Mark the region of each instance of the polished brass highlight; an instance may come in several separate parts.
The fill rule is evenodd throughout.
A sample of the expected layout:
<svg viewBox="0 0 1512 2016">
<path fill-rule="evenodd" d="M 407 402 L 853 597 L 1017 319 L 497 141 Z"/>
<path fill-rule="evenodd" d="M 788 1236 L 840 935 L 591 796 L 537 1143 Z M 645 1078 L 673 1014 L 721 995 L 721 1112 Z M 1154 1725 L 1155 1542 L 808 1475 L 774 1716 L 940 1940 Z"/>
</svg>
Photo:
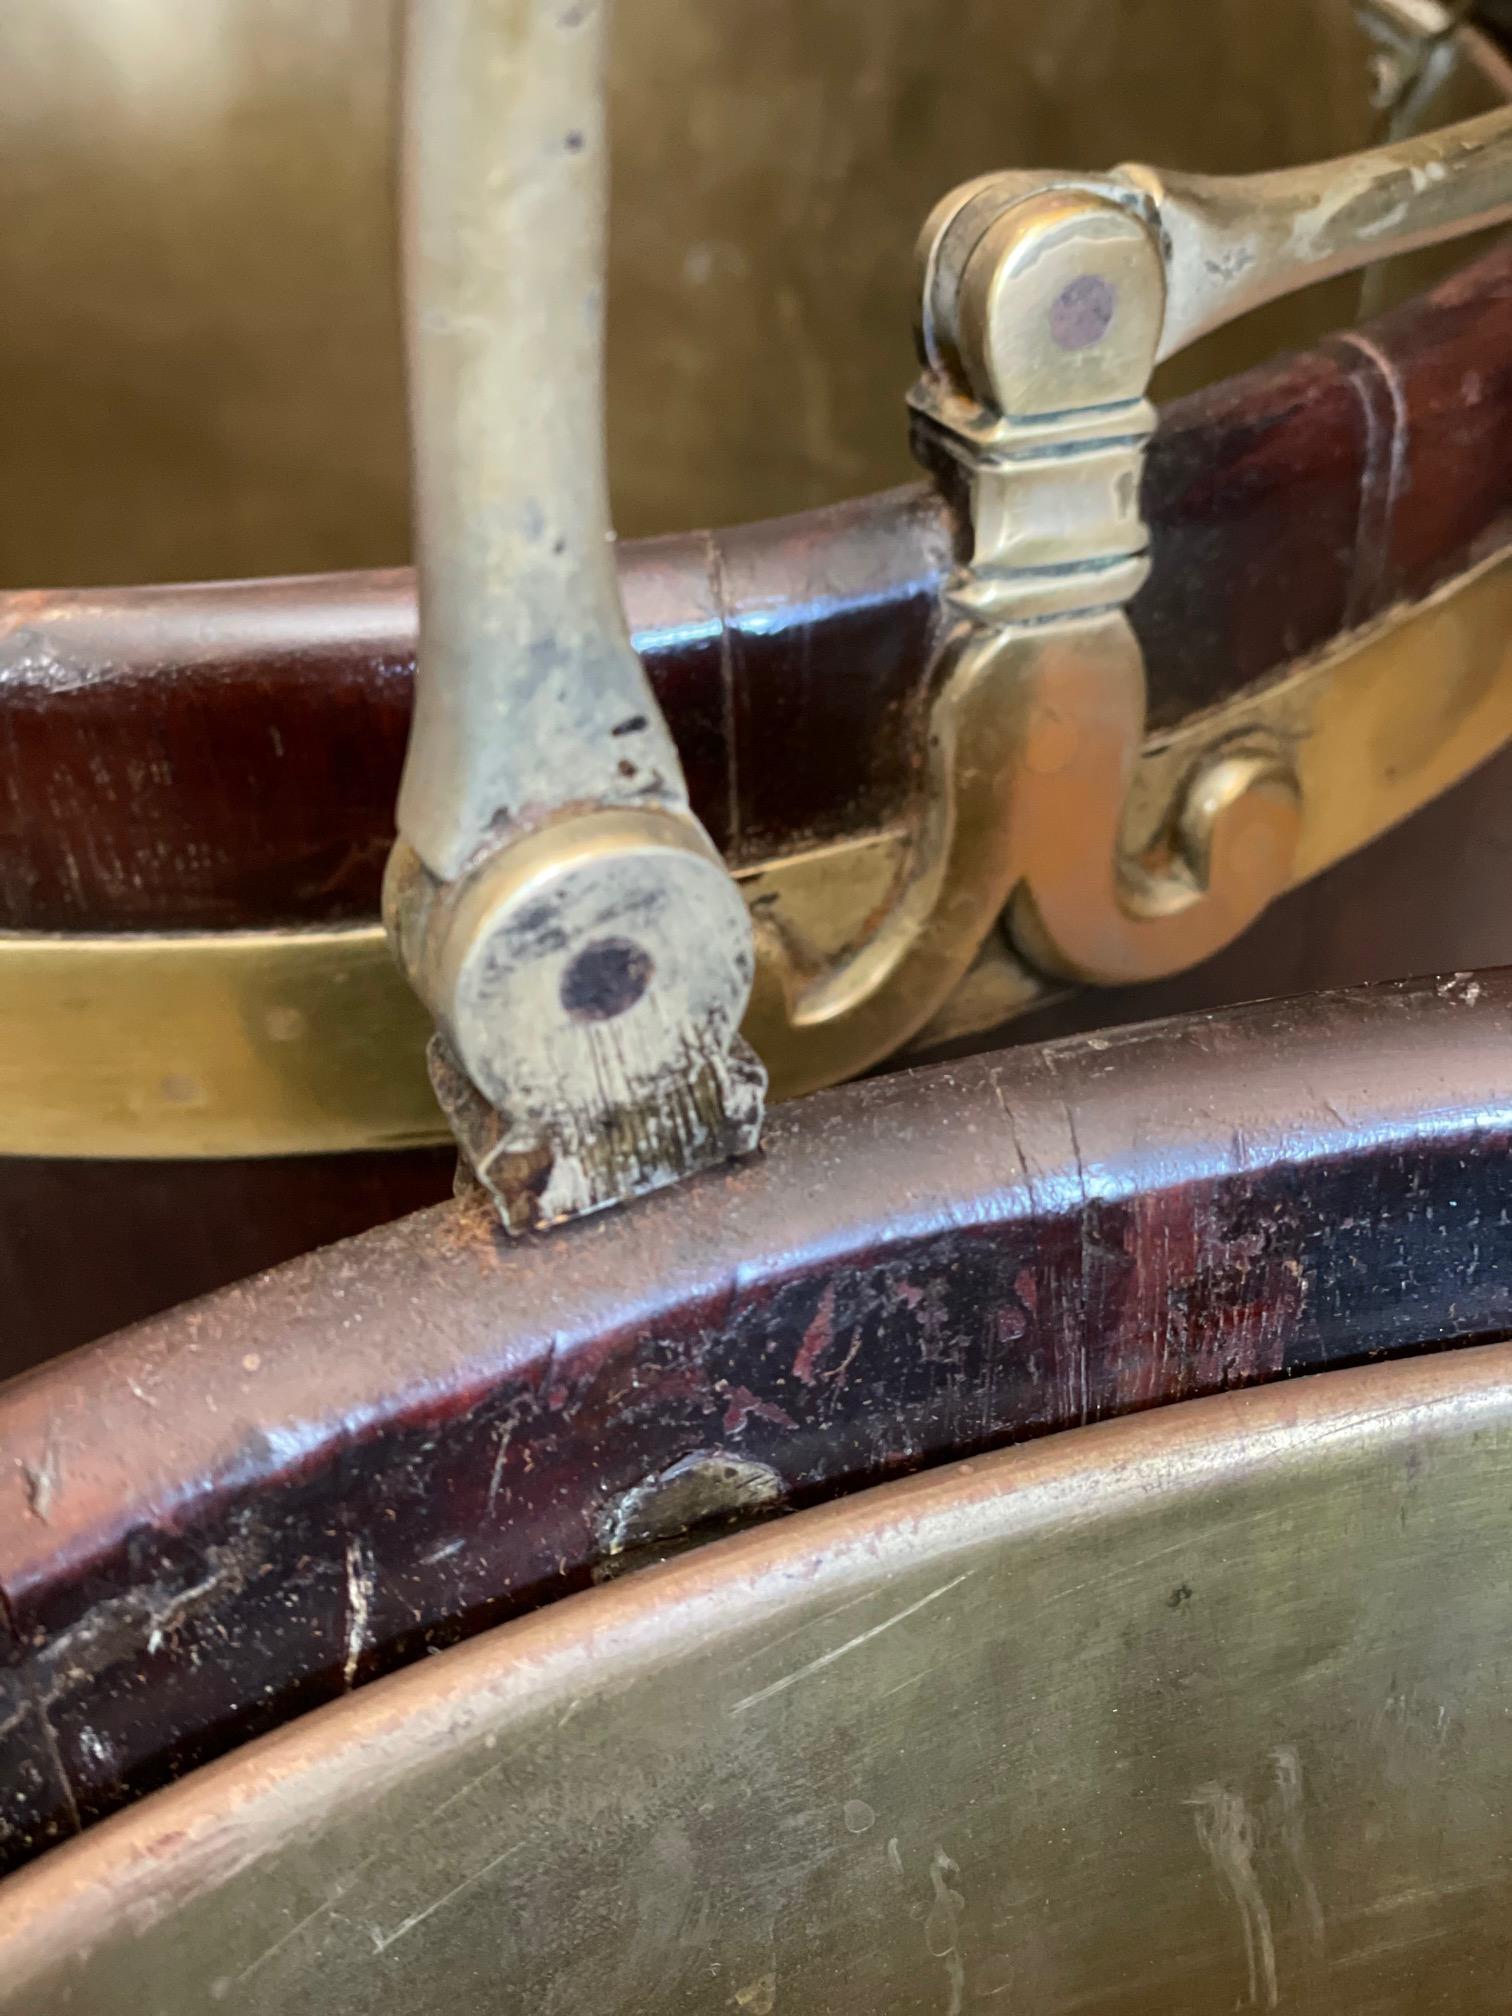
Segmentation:
<svg viewBox="0 0 1512 2016">
<path fill-rule="evenodd" d="M 1512 1347 L 1450 1352 L 1203 1399 L 1056 1436 L 845 1498 L 638 1572 L 407 1668 L 196 1773 L 42 1858 L 0 1887 L 0 2010 L 9 2016 L 193 2016 L 220 2006 L 246 2016 L 627 2012 L 937 2016 L 993 2008 L 1151 2016 L 1276 2009 L 1304 2016 L 1500 2016 L 1512 1971 L 1512 1641 Z"/>
<path fill-rule="evenodd" d="M 792 1097 L 841 1080 L 887 1057 L 948 1000 L 996 924 L 1016 870 L 1015 831 L 1005 788 L 1013 767 L 1016 686 L 1026 670 L 1029 654 L 1012 640 L 963 633 L 940 658 L 928 734 L 928 764 L 917 823 L 896 854 L 898 877 L 882 901 L 856 917 L 851 929 L 829 932 L 845 947 L 840 957 L 814 959 L 808 939 L 789 931 L 785 862 L 776 862 L 759 877 L 766 900 L 757 911 L 757 977 L 745 1031 L 767 1066 L 774 1098 Z"/>
<path fill-rule="evenodd" d="M 0 934 L 0 1154 L 92 1159 L 267 1156 L 400 1147 L 436 1141 L 446 1135 L 424 1068 L 430 1021 L 397 970 L 380 927 L 185 935 L 35 936 Z"/>
<path fill-rule="evenodd" d="M 1133 860 L 1121 854 L 1122 810 L 1145 730 L 1143 656 L 1124 609 L 1148 575 L 1147 532 L 1137 509 L 1144 453 L 1155 419 L 1145 396 L 1164 328 L 1166 287 L 1161 244 L 1140 218 L 1102 198 L 1073 190 L 1013 196 L 977 235 L 960 222 L 961 209 L 1002 199 L 990 184 L 950 201 L 921 249 L 924 311 L 921 346 L 932 368 L 914 395 L 923 454 L 961 461 L 970 480 L 975 549 L 948 595 L 989 647 L 1014 643 L 1022 664 L 1006 698 L 1012 717 L 1005 793 L 1004 902 L 1017 891 L 1016 932 L 1027 954 L 1048 972 L 1094 981 L 1138 979 L 1198 962 L 1242 931 L 1287 884 L 1299 817 L 1292 780 L 1279 750 L 1226 751 L 1189 778 L 1173 822 L 1182 846 Z M 959 257 L 953 296 L 941 275 Z"/>
<path fill-rule="evenodd" d="M 1375 262 L 1512 220 L 1512 112 L 1501 108 L 1445 129 L 1397 141 L 1347 160 L 1258 176 L 1231 178 L 1180 175 L 1139 166 L 1124 169 L 1121 176 L 1148 198 L 1165 244 L 1167 305 L 1159 358 L 1167 358 L 1210 331 L 1281 296 Z"/>
<path fill-rule="evenodd" d="M 415 708 L 383 908 L 400 965 L 437 1020 L 431 1078 L 467 1162 L 511 1232 L 542 1229 L 644 1193 L 758 1144 L 766 1074 L 738 1034 L 754 972 L 751 922 L 734 883 L 690 807 L 678 753 L 628 632 L 611 540 L 602 411 L 608 175 L 605 106 L 608 0 L 409 0 L 405 102 L 404 257 L 420 609 Z"/>
<path fill-rule="evenodd" d="M 1504 551 L 1421 604 L 1401 611 L 1252 691 L 1149 740 L 1129 781 L 1122 835 L 1122 855 L 1135 860 L 1148 851 L 1194 775 L 1212 763 L 1213 751 L 1280 751 L 1294 783 L 1300 816 L 1291 868 L 1291 887 L 1308 882 L 1440 796 L 1512 740 L 1512 552 Z M 923 1050 L 998 1025 L 1046 998 L 1046 985 L 1002 930 L 991 935 L 956 992 L 916 1040 Z M 1221 782 L 1223 761 L 1212 767 Z"/>
<path fill-rule="evenodd" d="M 138 936 L 0 936 L 0 1153 L 89 1157 L 261 1156 L 375 1148 L 447 1138 L 422 1064 L 428 1021 L 395 968 L 379 928 L 349 930 Z M 1285 751 L 1304 806 L 1292 876 L 1300 882 L 1324 871 L 1448 789 L 1512 738 L 1512 556 L 1503 554 L 1425 603 L 1147 744 L 1129 791 L 1126 850 L 1137 855 L 1206 752 L 1266 742 Z M 871 941 L 877 919 L 901 908 L 921 856 L 914 831 L 904 826 L 754 866 L 737 878 L 757 924 L 758 980 L 746 1033 L 763 1044 L 776 1096 L 807 1089 L 818 1036 L 783 1048 L 783 1021 L 757 1021 L 763 1002 L 782 992 L 797 1000 Z M 991 919 L 976 961 L 916 1041 L 925 1046 L 995 1027 L 1046 999 L 1050 984 L 1017 956 Z M 931 808 L 950 802 L 963 902 L 975 906 L 1004 834 L 999 773 L 985 765 L 961 802 L 929 793 Z M 989 652 L 950 685 L 961 733 L 1006 736 L 1001 698 L 1014 666 Z M 954 910 L 935 904 L 900 948 L 899 974 L 955 961 Z M 838 1040 L 823 1061 L 837 1079 L 858 1068 L 861 1053 Z M 968 911 L 966 941 L 987 911 Z"/>
</svg>

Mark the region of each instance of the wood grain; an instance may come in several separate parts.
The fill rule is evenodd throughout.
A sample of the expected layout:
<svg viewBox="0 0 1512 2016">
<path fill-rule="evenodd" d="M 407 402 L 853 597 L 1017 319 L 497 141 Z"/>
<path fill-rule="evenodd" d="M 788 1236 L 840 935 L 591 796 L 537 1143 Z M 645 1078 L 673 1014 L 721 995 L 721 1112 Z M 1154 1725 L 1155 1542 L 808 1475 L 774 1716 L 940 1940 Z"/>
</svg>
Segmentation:
<svg viewBox="0 0 1512 2016">
<path fill-rule="evenodd" d="M 1512 971 L 1254 1007 L 1011 1052 L 825 1093 L 776 1115 L 764 1156 L 544 1240 L 507 1241 L 474 1202 L 432 1209 L 60 1361 L 0 1391 L 0 1589 L 9 1648 L 0 1670 L 0 1827 L 13 1862 L 275 1722 L 510 1613 L 581 1587 L 605 1561 L 628 1504 L 642 1506 L 672 1468 L 702 1454 L 758 1470 L 785 1507 L 1028 1436 L 1228 1387 L 1512 1332 L 1512 1234 L 1505 1176 L 1512 1143 Z"/>
</svg>

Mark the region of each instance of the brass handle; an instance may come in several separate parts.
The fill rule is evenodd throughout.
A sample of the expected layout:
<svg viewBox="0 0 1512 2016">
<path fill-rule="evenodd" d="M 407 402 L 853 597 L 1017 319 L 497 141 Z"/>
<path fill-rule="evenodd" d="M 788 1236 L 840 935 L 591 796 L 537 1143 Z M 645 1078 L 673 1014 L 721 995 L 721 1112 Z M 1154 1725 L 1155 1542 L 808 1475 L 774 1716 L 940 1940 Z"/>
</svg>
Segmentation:
<svg viewBox="0 0 1512 2016">
<path fill-rule="evenodd" d="M 756 1139 L 760 1078 L 734 1034 L 752 972 L 751 926 L 688 803 L 678 760 L 627 638 L 608 555 L 601 412 L 604 5 L 582 0 L 412 0 L 407 248 L 422 592 L 421 686 L 387 912 L 402 961 L 443 1028 L 437 1089 L 511 1223 L 546 1222 L 647 1187 Z M 1138 487 L 1154 416 L 1146 393 L 1157 359 L 1256 302 L 1392 251 L 1512 214 L 1512 114 L 1502 113 L 1346 163 L 1228 182 L 1130 168 L 1103 176 L 987 176 L 945 199 L 922 242 L 916 437 L 925 462 L 958 464 L 969 486 L 973 549 L 947 591 L 953 620 L 936 661 L 925 805 L 891 900 L 842 955 L 806 965 L 779 898 L 759 910 L 747 1031 L 787 1094 L 847 1076 L 902 1047 L 953 994 L 1000 918 L 1040 971 L 1114 983 L 1168 973 L 1217 951 L 1290 882 L 1306 823 L 1288 747 L 1260 733 L 1204 751 L 1153 825 L 1130 832 L 1125 811 L 1144 734 L 1144 665 L 1125 611 L 1149 569 Z M 608 938 L 621 964 L 597 976 L 610 1027 L 573 1019 L 570 961 Z M 571 951 L 520 949 L 546 893 Z M 652 910 L 655 945 L 605 923 Z M 647 1040 L 620 1044 L 632 1008 Z"/>
<path fill-rule="evenodd" d="M 1217 327 L 1283 295 L 1368 264 L 1512 219 L 1512 113 L 1500 109 L 1451 127 L 1322 165 L 1247 177 L 1215 178 L 1126 166 L 1121 175 L 1149 198 L 1165 249 L 1167 302 L 1159 358 L 1163 360 Z"/>
<path fill-rule="evenodd" d="M 420 623 L 415 719 L 398 802 L 398 828 L 434 876 L 451 882 L 491 840 L 568 804 L 650 804 L 687 811 L 678 755 L 629 638 L 616 576 L 605 473 L 602 285 L 606 254 L 607 155 L 602 78 L 608 9 L 549 0 L 411 0 L 405 58 L 402 237 Z"/>
<path fill-rule="evenodd" d="M 550 1224 L 659 1186 L 757 1143 L 765 1077 L 737 1035 L 754 972 L 751 927 L 741 896 L 690 807 L 677 751 L 629 638 L 613 560 L 605 468 L 602 359 L 607 180 L 604 92 L 607 0 L 410 0 L 405 97 L 404 254 L 420 595 L 417 701 L 384 907 L 400 963 L 437 1020 L 433 1082 L 466 1156 L 512 1231 Z"/>
</svg>

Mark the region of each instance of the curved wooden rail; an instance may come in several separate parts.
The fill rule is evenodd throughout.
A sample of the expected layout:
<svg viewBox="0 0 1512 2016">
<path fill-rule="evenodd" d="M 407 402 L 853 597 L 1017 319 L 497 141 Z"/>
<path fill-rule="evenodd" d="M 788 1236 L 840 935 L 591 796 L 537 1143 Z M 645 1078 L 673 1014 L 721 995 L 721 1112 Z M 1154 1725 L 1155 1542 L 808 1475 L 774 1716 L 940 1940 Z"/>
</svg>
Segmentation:
<svg viewBox="0 0 1512 2016">
<path fill-rule="evenodd" d="M 166 588 L 0 594 L 0 929 L 199 929 L 334 921 L 375 915 L 408 719 L 415 624 L 412 576 L 396 573 Z M 1257 369 L 1168 408 L 1149 456 L 1145 510 L 1154 530 L 1154 576 L 1132 611 L 1149 670 L 1151 731 L 1168 727 L 1450 579 L 1512 537 L 1512 248 L 1501 249 L 1363 331 Z M 626 607 L 679 745 L 697 814 L 736 867 L 796 846 L 866 830 L 904 815 L 919 781 L 939 587 L 959 528 L 949 499 L 922 485 L 785 520 L 627 545 L 621 564 Z"/>
<path fill-rule="evenodd" d="M 853 1086 L 778 1113 L 763 1157 L 543 1241 L 506 1242 L 481 1205 L 447 1205 L 318 1255 L 46 1367 L 0 1391 L 0 1850 L 11 1863 L 291 1714 L 508 1614 L 579 1588 L 626 1550 L 732 1514 L 793 1506 L 1023 1437 L 1233 1386 L 1512 1331 L 1512 1224 L 1505 1201 L 1512 1136 L 1512 971 L 1272 1004 L 1048 1045 Z"/>
<path fill-rule="evenodd" d="M 848 2016 L 1003 2006 L 1133 2016 L 1282 2008 L 1291 2016 L 1389 2016 L 1419 2009 L 1502 2016 L 1512 1955 L 1507 1613 L 1512 1603 L 1512 1346 L 1347 1370 L 1099 1425 L 853 1495 L 504 1626 L 275 1732 L 23 1871 L 0 1888 L 0 2008 L 10 2016 L 191 2016 L 220 2005 L 265 2016 L 414 2016 L 418 2009 L 707 2013 L 771 2001 Z"/>
</svg>

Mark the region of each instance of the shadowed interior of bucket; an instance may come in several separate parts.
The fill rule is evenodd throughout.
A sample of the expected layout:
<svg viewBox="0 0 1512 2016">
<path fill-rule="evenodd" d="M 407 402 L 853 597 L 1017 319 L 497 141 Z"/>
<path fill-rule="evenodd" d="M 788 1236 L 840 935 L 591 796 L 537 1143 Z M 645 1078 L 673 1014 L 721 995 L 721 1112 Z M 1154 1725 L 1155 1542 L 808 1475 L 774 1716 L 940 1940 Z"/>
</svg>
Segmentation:
<svg viewBox="0 0 1512 2016">
<path fill-rule="evenodd" d="M 1381 139 L 1389 128 L 1394 58 L 1377 22 L 1342 0 L 845 0 L 635 0 L 619 9 L 612 87 L 614 178 L 608 405 L 616 523 L 627 536 L 797 511 L 910 478 L 903 394 L 912 374 L 912 242 L 933 202 L 961 179 L 1010 166 L 1108 167 L 1124 159 L 1237 173 L 1328 157 Z M 0 75 L 0 166 L 8 225 L 0 241 L 0 394 L 7 410 L 0 585 L 104 584 L 396 564 L 409 555 L 402 370 L 397 329 L 393 203 L 398 12 L 385 0 L 60 0 L 10 0 Z M 1167 394 L 1356 318 L 1466 255 L 1462 245 L 1388 275 L 1340 282 L 1256 316 L 1185 358 Z M 1493 88 L 1465 55 L 1411 105 L 1412 124 L 1437 124 L 1485 108 Z"/>
</svg>

